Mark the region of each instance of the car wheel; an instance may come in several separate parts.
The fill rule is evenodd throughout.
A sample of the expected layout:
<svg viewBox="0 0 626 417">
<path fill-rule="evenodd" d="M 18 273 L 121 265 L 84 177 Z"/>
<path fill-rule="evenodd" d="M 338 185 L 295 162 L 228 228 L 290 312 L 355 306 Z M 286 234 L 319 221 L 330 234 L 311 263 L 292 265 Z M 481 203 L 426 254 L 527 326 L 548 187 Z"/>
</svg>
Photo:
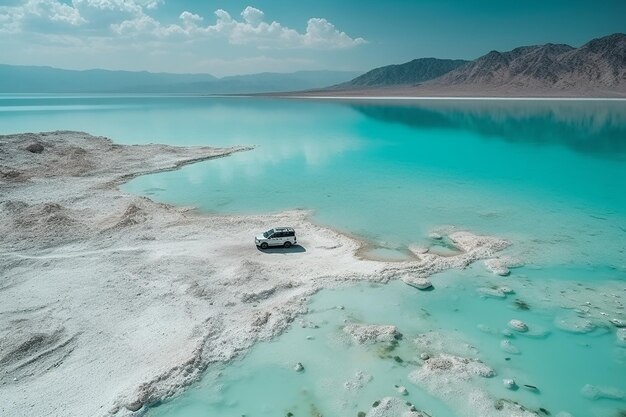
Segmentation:
<svg viewBox="0 0 626 417">
<path fill-rule="evenodd" d="M 267 249 L 268 247 L 268 243 L 264 242 L 262 243 L 261 243 L 260 247 L 263 249 Z"/>
<path fill-rule="evenodd" d="M 284 247 L 287 248 L 291 247 L 292 243 L 291 245 L 291 242 L 288 241 L 284 243 Z"/>
</svg>

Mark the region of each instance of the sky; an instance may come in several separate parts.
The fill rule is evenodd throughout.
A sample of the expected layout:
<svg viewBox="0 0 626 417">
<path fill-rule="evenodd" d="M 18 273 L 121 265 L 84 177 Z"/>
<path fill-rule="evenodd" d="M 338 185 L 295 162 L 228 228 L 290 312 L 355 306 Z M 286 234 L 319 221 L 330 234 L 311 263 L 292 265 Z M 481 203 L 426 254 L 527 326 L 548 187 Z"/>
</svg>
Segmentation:
<svg viewBox="0 0 626 417">
<path fill-rule="evenodd" d="M 300 70 L 364 70 L 423 57 L 474 59 L 492 50 L 509 50 L 518 46 L 548 43 L 566 43 L 577 47 L 591 39 L 617 32 L 626 32 L 626 0 L 340 0 L 0 0 L 0 63 L 19 65 L 43 65 L 72 69 L 146 70 L 155 72 L 208 73 L 219 76 L 265 72 L 290 72 Z"/>
</svg>

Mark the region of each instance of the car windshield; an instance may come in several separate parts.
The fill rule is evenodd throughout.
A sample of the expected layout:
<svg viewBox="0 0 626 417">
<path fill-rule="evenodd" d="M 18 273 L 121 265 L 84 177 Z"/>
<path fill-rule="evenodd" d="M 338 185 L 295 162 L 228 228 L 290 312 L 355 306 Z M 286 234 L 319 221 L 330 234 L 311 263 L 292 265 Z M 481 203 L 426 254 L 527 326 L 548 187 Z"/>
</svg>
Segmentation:
<svg viewBox="0 0 626 417">
<path fill-rule="evenodd" d="M 266 238 L 270 237 L 274 232 L 274 229 L 272 229 L 263 233 L 263 236 Z"/>
</svg>

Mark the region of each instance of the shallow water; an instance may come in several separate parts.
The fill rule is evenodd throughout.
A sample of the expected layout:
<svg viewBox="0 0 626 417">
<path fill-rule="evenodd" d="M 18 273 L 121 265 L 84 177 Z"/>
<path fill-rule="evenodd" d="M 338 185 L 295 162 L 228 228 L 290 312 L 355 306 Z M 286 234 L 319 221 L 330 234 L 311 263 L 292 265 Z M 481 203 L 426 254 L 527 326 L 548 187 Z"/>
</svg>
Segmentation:
<svg viewBox="0 0 626 417">
<path fill-rule="evenodd" d="M 314 297 L 306 318 L 320 328 L 302 327 L 296 322 L 292 329 L 272 342 L 259 345 L 246 357 L 218 373 L 213 371 L 200 383 L 180 398 L 154 409 L 150 416 L 257 416 L 312 415 L 310 409 L 318 409 L 321 415 L 357 416 L 358 411 L 367 411 L 373 402 L 385 396 L 399 396 L 394 385 L 404 386 L 410 391 L 406 399 L 433 416 L 472 416 L 474 412 L 463 398 L 438 398 L 410 382 L 406 375 L 420 363 L 419 355 L 422 351 L 411 342 L 419 334 L 437 331 L 460 343 L 450 349 L 463 351 L 462 342 L 466 342 L 479 349 L 477 356 L 497 371 L 498 375 L 490 379 L 478 379 L 475 384 L 491 392 L 495 397 L 515 400 L 534 410 L 544 408 L 555 415 L 560 411 L 568 411 L 574 415 L 585 416 L 611 415 L 621 402 L 613 400 L 590 400 L 580 394 L 584 384 L 619 386 L 623 383 L 625 360 L 623 348 L 616 347 L 614 335 L 608 330 L 599 328 L 586 335 L 575 334 L 556 329 L 552 322 L 556 316 L 565 312 L 561 309 L 532 307 L 529 311 L 521 311 L 512 304 L 518 294 L 499 299 L 478 296 L 476 283 L 499 282 L 496 278 L 485 279 L 462 276 L 475 273 L 474 268 L 464 273 L 448 272 L 433 277 L 436 288 L 433 292 L 421 292 L 396 281 L 386 286 L 362 285 L 347 289 L 327 290 Z M 383 345 L 363 346 L 354 344 L 342 331 L 344 320 L 368 323 L 395 324 L 404 336 L 396 350 L 383 354 Z M 501 349 L 500 344 L 505 337 L 501 333 L 511 316 L 524 319 L 534 331 L 547 332 L 546 336 L 534 337 L 517 334 L 509 339 L 521 352 L 512 355 Z M 353 380 L 358 370 L 373 378 L 360 389 L 347 390 L 343 383 Z M 510 392 L 502 386 L 502 378 L 514 377 L 519 385 L 528 384 L 539 387 L 539 393 L 524 388 Z M 300 361 L 306 369 L 302 374 L 291 368 Z M 493 329 L 494 334 L 482 332 L 478 326 Z M 396 356 L 404 361 L 398 364 Z"/>
<path fill-rule="evenodd" d="M 607 324 L 585 334 L 567 333 L 555 326 L 555 318 L 572 317 L 572 311 L 561 309 L 560 289 L 590 288 L 589 299 L 598 310 L 609 299 L 603 285 L 618 282 L 614 300 L 624 301 L 626 277 L 626 101 L 467 101 L 367 102 L 186 97 L 102 97 L 0 96 L 0 133 L 62 129 L 109 136 L 122 143 L 160 142 L 181 145 L 257 145 L 256 150 L 189 166 L 181 170 L 140 177 L 123 186 L 125 190 L 175 204 L 198 206 L 202 211 L 222 213 L 259 213 L 294 208 L 313 209 L 315 221 L 364 237 L 374 244 L 373 256 L 400 259 L 410 244 L 433 245 L 426 237 L 431 229 L 446 224 L 508 238 L 515 244 L 507 251 L 527 264 L 507 278 L 493 277 L 480 264 L 466 271 L 450 271 L 435 277 L 436 290 L 422 294 L 398 282 L 378 289 L 366 286 L 323 292 L 313 298 L 311 320 L 322 323 L 320 330 L 293 328 L 274 342 L 259 345 L 242 361 L 225 368 L 220 378 L 209 372 L 204 380 L 182 397 L 150 411 L 152 416 L 230 415 L 308 415 L 313 404 L 323 415 L 354 415 L 382 396 L 394 394 L 393 384 L 407 385 L 411 402 L 436 416 L 467 416 L 467 408 L 454 399 L 438 399 L 406 380 L 410 367 L 377 356 L 376 349 L 349 345 L 338 328 L 346 316 L 369 322 L 396 324 L 405 335 L 397 354 L 416 356 L 410 339 L 427 329 L 453 333 L 479 350 L 478 356 L 497 371 L 498 377 L 480 382 L 495 397 L 506 396 L 534 409 L 565 410 L 576 416 L 612 416 L 626 407 L 624 400 L 591 400 L 581 395 L 582 386 L 590 384 L 626 390 L 626 352 L 616 344 L 615 329 Z M 505 362 L 501 335 L 478 331 L 479 323 L 501 331 L 514 316 L 550 332 L 545 338 L 515 337 L 512 341 L 522 352 Z M 375 378 L 360 391 L 348 393 L 341 386 L 359 368 Z M 541 388 L 539 393 L 504 390 L 500 379 L 510 375 Z M 477 289 L 502 284 L 515 287 L 517 294 L 504 299 L 483 297 Z M 532 306 L 528 311 L 515 310 L 511 303 L 518 297 Z M 302 375 L 291 371 L 293 361 L 302 361 L 307 369 Z M 346 310 L 327 309 L 338 304 L 346 305 Z"/>
</svg>

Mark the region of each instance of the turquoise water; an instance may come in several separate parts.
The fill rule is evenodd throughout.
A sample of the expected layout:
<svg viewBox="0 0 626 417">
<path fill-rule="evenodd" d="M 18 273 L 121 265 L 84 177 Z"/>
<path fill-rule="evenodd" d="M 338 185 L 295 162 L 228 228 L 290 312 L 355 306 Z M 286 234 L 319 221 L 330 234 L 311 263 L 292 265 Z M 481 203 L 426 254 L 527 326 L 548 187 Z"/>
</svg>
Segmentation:
<svg viewBox="0 0 626 417">
<path fill-rule="evenodd" d="M 432 228 L 449 224 L 510 239 L 515 244 L 507 251 L 527 264 L 505 279 L 492 277 L 479 265 L 466 271 L 451 271 L 437 277 L 437 290 L 422 294 L 397 283 L 380 288 L 360 287 L 319 293 L 312 301 L 312 318 L 324 323 L 309 341 L 305 336 L 312 330 L 295 327 L 272 343 L 259 345 L 243 360 L 225 368 L 219 377 L 210 370 L 205 379 L 182 397 L 150 411 L 156 416 L 227 415 L 308 415 L 312 405 L 324 415 L 355 415 L 381 396 L 394 394 L 393 384 L 407 385 L 412 402 L 436 416 L 467 416 L 463 403 L 429 394 L 406 379 L 411 368 L 376 356 L 376 347 L 362 348 L 342 341 L 338 327 L 347 314 L 365 321 L 396 324 L 406 336 L 397 351 L 408 357 L 417 355 L 409 340 L 424 330 L 451 332 L 480 350 L 479 356 L 496 369 L 498 377 L 480 382 L 491 395 L 514 399 L 531 408 L 543 407 L 554 413 L 564 409 L 576 416 L 612 416 L 626 408 L 625 400 L 591 400 L 580 394 L 585 383 L 626 390 L 626 352 L 615 341 L 615 329 L 609 325 L 585 334 L 571 334 L 555 327 L 554 318 L 568 313 L 556 302 L 526 311 L 511 310 L 514 297 L 533 298 L 546 282 L 557 282 L 543 297 L 557 299 L 560 287 L 600 288 L 607 282 L 626 282 L 626 101 L 460 101 L 450 100 L 403 102 L 373 101 L 332 101 L 188 97 L 118 97 L 0 96 L 0 133 L 62 129 L 109 136 L 121 143 L 167 143 L 181 145 L 256 145 L 255 150 L 185 167 L 181 170 L 140 177 L 123 186 L 125 190 L 174 204 L 198 206 L 203 211 L 217 213 L 259 213 L 294 208 L 312 209 L 315 221 L 367 238 L 382 253 L 398 258 L 409 244 L 427 244 L 425 237 Z M 499 344 L 503 337 L 478 331 L 479 323 L 501 330 L 513 315 L 550 331 L 544 339 L 518 338 L 512 340 L 522 353 L 505 362 Z M 475 288 L 501 282 L 517 287 L 517 294 L 504 300 L 480 297 Z M 354 394 L 338 388 L 358 368 L 373 375 L 373 381 Z M 538 394 L 525 390 L 505 391 L 500 379 L 511 374 L 541 388 Z M 289 361 L 302 361 L 307 369 L 303 375 L 290 371 Z M 336 304 L 346 305 L 346 310 L 326 309 Z M 299 358 L 287 355 L 299 351 Z"/>
<path fill-rule="evenodd" d="M 479 357 L 498 371 L 497 378 L 475 380 L 476 385 L 492 393 L 495 397 L 515 400 L 536 411 L 542 406 L 554 415 L 565 410 L 576 416 L 613 416 L 620 402 L 612 400 L 591 401 L 580 394 L 583 385 L 624 386 L 624 354 L 616 350 L 613 336 L 604 328 L 583 336 L 556 330 L 552 323 L 559 309 L 532 308 L 528 311 L 519 311 L 513 305 L 514 295 L 506 299 L 482 298 L 476 295 L 476 282 L 451 271 L 434 277 L 436 290 L 431 292 L 408 290 L 406 285 L 396 282 L 383 286 L 359 285 L 355 288 L 325 291 L 314 298 L 308 318 L 320 328 L 303 328 L 297 325 L 274 341 L 257 346 L 248 356 L 223 370 L 210 372 L 206 378 L 181 397 L 154 409 L 150 415 L 154 417 L 231 416 L 285 416 L 290 411 L 296 416 L 311 416 L 314 409 L 324 416 L 357 416 L 358 411 L 367 411 L 373 402 L 385 396 L 398 396 L 395 385 L 405 386 L 410 391 L 406 399 L 433 416 L 476 416 L 464 398 L 439 399 L 406 378 L 422 351 L 411 342 L 419 334 L 444 330 L 450 339 L 469 343 L 479 349 Z M 341 329 L 344 319 L 353 322 L 395 324 L 404 336 L 390 356 L 381 358 L 381 346 L 354 345 Z M 512 315 L 522 319 L 532 327 L 550 330 L 546 337 L 528 337 L 519 334 L 510 340 L 522 353 L 510 354 L 499 348 L 504 337 L 499 333 Z M 359 390 L 349 391 L 343 387 L 359 370 L 373 378 Z M 519 385 L 528 384 L 539 387 L 539 393 L 524 389 L 510 391 L 504 388 L 501 380 L 513 376 Z M 304 365 L 305 373 L 295 372 L 292 368 L 298 361 Z M 491 327 L 497 334 L 489 334 L 479 330 L 479 325 Z M 393 356 L 399 356 L 404 363 L 397 363 Z M 460 343 L 451 350 L 463 350 Z"/>
</svg>

